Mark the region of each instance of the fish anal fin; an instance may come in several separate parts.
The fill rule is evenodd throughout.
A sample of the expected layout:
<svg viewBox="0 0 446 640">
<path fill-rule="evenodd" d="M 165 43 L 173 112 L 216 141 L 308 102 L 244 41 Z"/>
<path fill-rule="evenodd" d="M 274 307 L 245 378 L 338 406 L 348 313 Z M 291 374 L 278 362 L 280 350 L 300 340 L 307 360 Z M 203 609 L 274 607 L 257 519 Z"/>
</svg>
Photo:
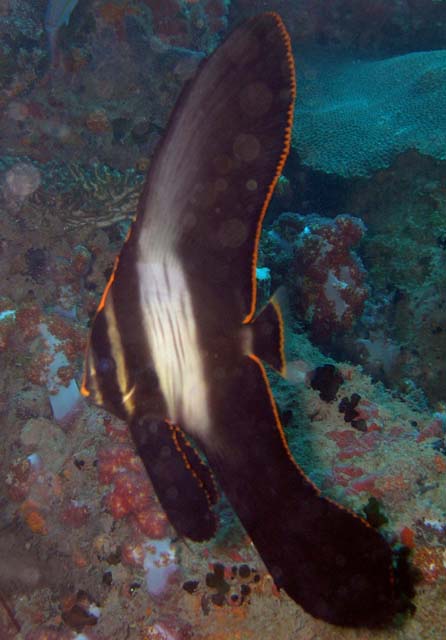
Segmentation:
<svg viewBox="0 0 446 640">
<path fill-rule="evenodd" d="M 133 420 L 130 426 L 138 453 L 141 458 L 162 506 L 170 522 L 178 534 L 197 542 L 208 540 L 215 534 L 217 526 L 216 517 L 211 508 L 215 494 L 211 492 L 212 480 L 210 474 L 193 448 L 186 440 L 180 428 L 166 420 L 154 420 L 146 417 Z"/>
<path fill-rule="evenodd" d="M 207 458 L 217 479 L 278 587 L 282 589 L 309 613 L 334 624 L 357 626 L 378 626 L 387 622 L 395 611 L 391 548 L 382 536 L 361 518 L 324 497 L 294 461 L 287 444 L 263 365 L 255 356 L 245 357 L 231 381 L 227 379 L 224 390 L 219 390 L 219 422 L 213 442 L 204 445 Z"/>
</svg>

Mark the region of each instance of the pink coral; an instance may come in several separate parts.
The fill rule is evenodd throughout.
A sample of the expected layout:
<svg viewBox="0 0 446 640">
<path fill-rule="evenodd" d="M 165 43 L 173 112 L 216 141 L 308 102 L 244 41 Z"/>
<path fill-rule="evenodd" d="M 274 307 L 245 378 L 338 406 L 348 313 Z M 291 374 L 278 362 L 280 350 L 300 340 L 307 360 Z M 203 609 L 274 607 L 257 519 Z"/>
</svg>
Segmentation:
<svg viewBox="0 0 446 640">
<path fill-rule="evenodd" d="M 293 264 L 293 302 L 300 316 L 308 327 L 312 338 L 319 343 L 327 342 L 334 334 L 347 331 L 352 327 L 354 320 L 362 314 L 365 301 L 368 296 L 368 289 L 365 283 L 365 271 L 359 258 L 352 252 L 352 248 L 361 240 L 365 230 L 363 223 L 357 218 L 347 215 L 338 215 L 333 220 L 315 215 L 305 217 L 295 214 L 296 224 L 300 224 L 302 229 L 294 244 Z"/>
<path fill-rule="evenodd" d="M 30 491 L 31 487 L 35 481 L 37 476 L 37 471 L 33 466 L 29 458 L 13 461 L 7 471 L 5 482 L 7 492 L 9 499 L 15 502 L 20 502 L 26 498 Z"/>
<path fill-rule="evenodd" d="M 327 432 L 327 437 L 336 443 L 340 450 L 338 454 L 338 460 L 348 460 L 352 458 L 356 458 L 364 455 L 374 450 L 379 442 L 379 432 L 373 429 L 369 432 L 361 435 L 349 429 L 344 430 L 335 430 Z"/>
<path fill-rule="evenodd" d="M 153 498 L 153 492 L 146 475 L 139 474 L 132 472 L 117 475 L 114 480 L 115 487 L 115 491 L 121 493 L 126 499 L 131 510 L 135 512 L 139 512 L 151 505 Z"/>
<path fill-rule="evenodd" d="M 188 45 L 188 23 L 179 0 L 145 0 L 145 4 L 151 9 L 154 33 L 162 40 L 170 44 L 184 46 Z"/>
<path fill-rule="evenodd" d="M 168 527 L 168 521 L 157 501 L 152 487 L 142 463 L 132 447 L 128 445 L 120 444 L 107 447 L 101 450 L 98 455 L 99 479 L 102 484 L 113 484 L 114 488 L 105 496 L 104 503 L 105 508 L 116 521 L 130 516 L 137 531 L 153 539 L 160 539 L 166 535 Z"/>
<path fill-rule="evenodd" d="M 182 625 L 180 626 L 177 620 L 159 621 L 150 626 L 147 631 L 147 640 L 188 640 L 193 637 L 192 632 L 188 625 Z"/>
<path fill-rule="evenodd" d="M 61 522 L 64 524 L 74 528 L 79 528 L 83 526 L 87 521 L 90 515 L 90 510 L 88 506 L 79 502 L 75 500 L 69 500 L 65 506 L 61 514 Z"/>
<path fill-rule="evenodd" d="M 436 418 L 425 427 L 421 431 L 417 438 L 417 442 L 422 442 L 427 439 L 432 438 L 443 438 L 443 425 L 441 419 Z"/>
<path fill-rule="evenodd" d="M 122 472 L 133 472 L 145 474 L 145 471 L 142 462 L 134 450 L 130 445 L 114 445 L 105 447 L 99 451 L 98 457 L 99 479 L 102 484 L 109 484 L 113 482 L 116 475 Z"/>
<path fill-rule="evenodd" d="M 166 515 L 161 509 L 156 506 L 153 506 L 146 509 L 134 513 L 133 520 L 136 527 L 140 532 L 152 539 L 161 539 L 165 537 L 167 533 L 169 524 Z"/>
<path fill-rule="evenodd" d="M 128 566 L 142 567 L 144 565 L 144 561 L 146 550 L 142 543 L 132 539 L 131 541 L 126 542 L 121 545 L 121 559 L 122 563 Z"/>
<path fill-rule="evenodd" d="M 108 511 L 112 514 L 115 519 L 120 519 L 132 513 L 139 513 L 148 509 L 152 501 L 152 492 L 146 475 L 127 472 L 118 473 L 113 479 L 115 487 L 106 497 L 105 505 Z"/>
</svg>

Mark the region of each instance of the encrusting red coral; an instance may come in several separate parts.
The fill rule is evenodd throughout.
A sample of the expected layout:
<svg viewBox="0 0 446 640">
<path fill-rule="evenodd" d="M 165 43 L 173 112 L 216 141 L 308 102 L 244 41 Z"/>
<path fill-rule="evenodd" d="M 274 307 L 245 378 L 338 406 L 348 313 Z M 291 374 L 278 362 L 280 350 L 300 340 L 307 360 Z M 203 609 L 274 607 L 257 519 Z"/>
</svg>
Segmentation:
<svg viewBox="0 0 446 640">
<path fill-rule="evenodd" d="M 20 506 L 20 511 L 25 522 L 28 527 L 33 533 L 41 535 L 48 535 L 48 527 L 46 521 L 39 504 L 31 500 L 27 500 Z"/>
<path fill-rule="evenodd" d="M 155 539 L 161 539 L 166 536 L 169 525 L 166 515 L 159 507 L 155 505 L 139 512 L 134 512 L 133 521 L 137 529 L 150 538 Z"/>
<path fill-rule="evenodd" d="M 430 548 L 426 546 L 422 546 L 415 549 L 413 556 L 413 562 L 416 567 L 420 569 L 424 582 L 432 584 L 436 582 L 440 576 L 446 576 L 446 551 L 440 547 Z"/>
<path fill-rule="evenodd" d="M 365 283 L 365 271 L 359 258 L 352 252 L 352 248 L 360 242 L 366 228 L 360 219 L 347 214 L 339 215 L 332 219 L 314 215 L 303 216 L 296 213 L 283 213 L 274 224 L 274 233 L 283 243 L 292 245 L 292 261 L 289 282 L 292 305 L 308 327 L 313 340 L 319 343 L 327 342 L 333 334 L 346 331 L 352 327 L 354 320 L 362 314 L 365 302 L 368 296 L 368 288 Z"/>
<path fill-rule="evenodd" d="M 120 519 L 132 513 L 138 513 L 145 510 L 152 504 L 153 496 L 148 480 L 141 474 L 130 472 L 119 472 L 113 477 L 113 481 L 115 488 L 106 497 L 105 505 L 108 511 L 112 514 L 115 519 Z"/>
<path fill-rule="evenodd" d="M 297 302 L 305 319 L 309 323 L 312 337 L 319 342 L 324 342 L 334 333 L 350 329 L 355 318 L 361 315 L 368 292 L 364 282 L 364 270 L 358 258 L 351 252 L 351 248 L 359 242 L 365 230 L 360 220 L 347 215 L 339 215 L 334 220 L 322 218 L 318 216 L 310 216 L 305 227 L 308 232 L 303 234 L 294 254 L 294 265 L 297 281 Z"/>
<path fill-rule="evenodd" d="M 79 503 L 74 500 L 70 500 L 63 510 L 61 516 L 61 522 L 70 526 L 74 528 L 79 528 L 85 524 L 86 524 L 90 514 L 90 510 L 88 506 L 84 504 Z"/>
<path fill-rule="evenodd" d="M 37 305 L 25 305 L 19 309 L 16 315 L 16 321 L 17 329 L 21 336 L 22 340 L 28 341 L 38 336 L 40 332 L 39 325 L 42 320 L 42 316 L 41 311 Z"/>
<path fill-rule="evenodd" d="M 7 472 L 5 481 L 7 492 L 9 499 L 15 502 L 22 502 L 28 495 L 32 485 L 36 478 L 36 471 L 27 457 L 13 462 Z"/>
<path fill-rule="evenodd" d="M 102 484 L 108 484 L 112 483 L 116 475 L 122 472 L 126 472 L 133 471 L 142 474 L 145 472 L 142 462 L 130 445 L 113 445 L 106 447 L 99 451 L 98 456 L 98 461 L 99 479 Z"/>
<path fill-rule="evenodd" d="M 123 564 L 130 566 L 139 567 L 143 567 L 146 550 L 141 542 L 136 542 L 132 540 L 131 542 L 126 542 L 121 545 L 121 560 Z"/>
<path fill-rule="evenodd" d="M 401 541 L 403 545 L 407 546 L 408 548 L 413 549 L 415 546 L 415 535 L 414 531 L 410 528 L 406 526 L 401 530 L 400 537 Z"/>
<path fill-rule="evenodd" d="M 153 539 L 160 539 L 166 535 L 168 527 L 167 518 L 158 503 L 142 463 L 130 445 L 120 444 L 107 447 L 100 451 L 98 457 L 99 477 L 101 484 L 113 484 L 114 488 L 105 496 L 104 505 L 107 511 L 117 520 L 130 516 L 134 525 L 139 532 Z"/>
</svg>

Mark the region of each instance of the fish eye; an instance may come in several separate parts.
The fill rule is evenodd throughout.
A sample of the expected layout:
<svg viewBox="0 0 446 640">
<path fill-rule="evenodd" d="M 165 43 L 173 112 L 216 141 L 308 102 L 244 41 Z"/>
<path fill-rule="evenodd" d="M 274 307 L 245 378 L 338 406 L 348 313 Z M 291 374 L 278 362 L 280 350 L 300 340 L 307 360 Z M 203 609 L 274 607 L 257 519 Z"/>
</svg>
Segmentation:
<svg viewBox="0 0 446 640">
<path fill-rule="evenodd" d="M 106 375 L 115 371 L 116 367 L 115 360 L 111 357 L 103 357 L 98 360 L 97 369 L 98 373 Z"/>
</svg>

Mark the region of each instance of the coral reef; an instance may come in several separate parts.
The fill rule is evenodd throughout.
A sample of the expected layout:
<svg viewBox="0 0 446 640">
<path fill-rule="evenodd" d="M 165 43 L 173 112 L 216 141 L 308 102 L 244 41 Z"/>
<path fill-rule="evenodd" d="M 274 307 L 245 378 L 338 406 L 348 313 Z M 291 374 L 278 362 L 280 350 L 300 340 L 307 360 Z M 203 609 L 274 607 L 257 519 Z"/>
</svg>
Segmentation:
<svg viewBox="0 0 446 640">
<path fill-rule="evenodd" d="M 17 581 L 6 590 L 0 578 L 0 588 L 13 618 L 1 604 L 0 628 L 6 640 L 14 638 L 16 620 L 24 638 L 53 638 L 104 640 L 110 637 L 140 640 L 147 637 L 225 639 L 239 636 L 273 638 L 288 639 L 297 625 L 324 640 L 341 638 L 340 632 L 312 620 L 279 594 L 225 503 L 220 506 L 223 527 L 217 539 L 203 546 L 172 539 L 172 532 L 161 511 L 124 426 L 85 404 L 68 427 L 54 420 L 48 392 L 47 350 L 40 326 L 44 323 L 60 343 L 71 370 L 58 373 L 64 380 L 79 379 L 85 331 L 116 250 L 112 232 L 89 225 L 79 226 L 77 233 L 67 239 L 62 222 L 42 226 L 37 204 L 32 218 L 22 218 L 28 209 L 25 201 L 17 212 L 6 209 L 3 233 L 15 257 L 1 263 L 5 286 L 2 301 L 6 363 L 0 377 L 3 446 L 1 462 L 7 473 L 0 495 L 12 536 L 0 535 L 0 559 L 8 556 L 16 567 Z M 372 496 L 381 502 L 389 521 L 385 528 L 413 546 L 414 560 L 421 571 L 428 598 L 416 600 L 421 617 L 428 616 L 430 629 L 442 630 L 442 618 L 436 615 L 436 595 L 443 586 L 442 556 L 437 545 L 444 539 L 444 497 L 442 489 L 446 460 L 437 442 L 445 440 L 442 419 L 429 412 L 422 412 L 391 396 L 350 365 L 327 361 L 304 337 L 291 336 L 290 357 L 301 372 L 327 371 L 312 388 L 313 374 L 299 376 L 297 386 L 276 379 L 274 386 L 293 452 L 311 478 L 348 507 L 363 511 Z M 337 223 L 316 218 L 315 239 L 341 243 L 348 253 L 350 240 L 359 239 L 363 229 L 345 215 Z M 354 408 L 367 429 L 358 431 L 345 421 L 337 406 L 344 396 L 350 399 L 356 394 L 361 397 Z M 289 218 L 300 223 L 293 228 L 281 221 L 276 238 L 287 249 L 298 244 L 303 222 L 292 214 Z M 418 616 L 406 623 L 404 632 L 410 640 L 419 637 Z M 57 270 L 52 269 L 57 255 L 67 256 Z M 392 630 L 377 637 L 390 640 L 399 636 Z M 30 248 L 42 248 L 43 254 L 26 254 Z M 349 631 L 342 631 L 342 638 L 353 638 Z M 344 240 L 337 238 L 343 228 Z"/>
<path fill-rule="evenodd" d="M 264 638 L 288 638 L 297 616 L 303 628 L 316 630 L 321 638 L 334 637 L 280 596 L 226 505 L 221 505 L 223 529 L 216 541 L 203 546 L 172 542 L 171 533 L 123 425 L 84 405 L 68 426 L 55 421 L 48 387 L 51 359 L 41 327 L 43 323 L 58 341 L 68 363 L 59 368 L 60 381 L 79 380 L 86 327 L 106 280 L 121 234 L 114 240 L 113 229 L 84 224 L 68 235 L 55 209 L 51 224 L 42 224 L 42 207 L 29 208 L 27 198 L 17 208 L 4 210 L 3 236 L 9 247 L 1 264 L 4 287 L 2 302 L 5 367 L 0 378 L 3 446 L 2 463 L 6 475 L 1 496 L 5 518 L 13 532 L 12 540 L 0 535 L 0 557 L 10 556 L 17 569 L 17 581 L 7 591 L 0 580 L 9 607 L 25 638 L 85 638 L 101 640 L 128 636 L 134 640 L 162 634 L 180 638 L 213 638 L 258 635 L 259 620 Z M 323 380 L 315 390 L 310 385 L 311 375 L 301 377 L 298 389 L 288 383 L 276 383 L 279 405 L 295 455 L 313 479 L 346 505 L 361 510 L 372 495 L 382 502 L 389 519 L 387 528 L 407 539 L 404 526 L 414 532 L 414 553 L 432 597 L 441 586 L 442 572 L 429 570 L 440 531 L 420 522 L 443 522 L 441 483 L 446 467 L 445 458 L 437 444 L 445 438 L 441 420 L 431 413 L 421 414 L 381 392 L 351 366 L 340 363 L 336 366 L 344 382 L 335 390 L 328 375 L 330 403 L 325 401 Z M 362 397 L 356 407 L 368 431 L 355 431 L 338 410 L 339 401 L 356 393 Z M 314 351 L 303 341 L 292 346 L 291 358 L 304 360 L 299 369 L 310 372 L 326 363 L 322 355 Z M 280 242 L 287 248 L 296 242 L 301 231 L 282 225 Z M 67 169 L 60 187 L 71 189 L 72 173 Z M 357 238 L 361 230 L 346 225 L 345 238 Z M 41 168 L 41 188 L 47 189 L 46 167 Z M 5 611 L 5 629 L 16 629 Z M 323 231 L 337 233 L 333 220 Z M 275 265 L 271 265 L 271 276 L 277 278 Z M 19 556 L 26 544 L 30 553 Z M 94 173 L 85 178 L 94 183 Z"/>
<path fill-rule="evenodd" d="M 95 164 L 87 168 L 72 164 L 67 167 L 73 178 L 72 200 L 76 200 L 76 196 L 83 203 L 79 209 L 68 208 L 65 220 L 69 226 L 74 227 L 85 224 L 91 224 L 98 227 L 106 227 L 121 221 L 132 219 L 136 214 L 137 205 L 142 188 L 143 176 L 132 170 L 121 172 L 111 169 L 107 166 Z"/>
<path fill-rule="evenodd" d="M 4 71 L 0 100 L 2 107 L 0 130 L 9 153 L 29 156 L 44 162 L 54 159 L 88 164 L 92 159 L 122 169 L 135 168 L 151 155 L 177 96 L 185 81 L 191 77 L 205 52 L 212 50 L 227 27 L 229 0 L 206 0 L 191 3 L 181 0 L 133 2 L 112 1 L 88 3 L 49 3 L 46 24 L 51 47 L 46 44 L 43 27 L 44 13 L 37 3 L 11 3 L 7 17 L 0 15 L 0 31 L 5 37 L 0 54 L 0 73 Z M 138 132 L 144 120 L 146 134 L 142 137 Z"/>
<path fill-rule="evenodd" d="M 98 452 L 98 464 L 99 476 L 101 483 L 114 485 L 113 490 L 106 495 L 104 501 L 105 508 L 112 516 L 116 520 L 129 516 L 137 530 L 152 539 L 160 539 L 165 537 L 168 527 L 167 519 L 159 505 L 141 461 L 134 451 L 132 446 L 123 444 L 105 448 Z M 110 424 L 106 424 L 106 428 L 110 432 Z"/>
<path fill-rule="evenodd" d="M 413 0 L 409 2 L 401 2 L 397 0 L 375 0 L 372 4 L 367 0 L 332 0 L 328 3 L 324 0 L 302 0 L 298 3 L 287 0 L 269 0 L 267 9 L 278 11 L 282 16 L 295 42 L 304 47 L 321 46 L 336 52 L 347 51 L 359 57 L 382 56 L 393 55 L 406 51 L 418 51 L 445 48 L 445 24 L 446 18 L 442 0 L 427 3 L 423 0 Z M 261 0 L 233 0 L 233 13 L 239 17 L 252 15 L 265 10 L 265 3 Z"/>
<path fill-rule="evenodd" d="M 282 247 L 289 260 L 285 281 L 288 285 L 291 306 L 298 318 L 309 330 L 311 337 L 320 344 L 328 341 L 338 333 L 347 331 L 361 314 L 368 295 L 368 290 L 365 280 L 365 271 L 359 258 L 351 249 L 360 242 L 366 228 L 360 220 L 349 215 L 338 215 L 333 220 L 315 215 L 305 216 L 294 213 L 284 213 L 274 223 L 263 248 L 262 261 L 279 273 L 280 267 L 276 262 L 276 257 Z"/>
<path fill-rule="evenodd" d="M 378 61 L 359 61 L 355 58 L 348 60 L 343 56 L 337 62 L 322 55 L 305 58 L 301 64 L 300 91 L 293 134 L 293 145 L 302 162 L 315 169 L 345 177 L 368 175 L 391 164 L 399 153 L 412 149 L 439 159 L 446 159 L 446 147 L 444 142 L 446 126 L 445 105 L 446 52 L 441 50 L 411 53 Z"/>
<path fill-rule="evenodd" d="M 366 367 L 369 372 L 389 385 L 408 393 L 412 389 L 419 399 L 424 393 L 428 402 L 433 406 L 444 401 L 445 378 L 444 355 L 446 351 L 445 314 L 445 253 L 442 242 L 446 229 L 445 223 L 446 205 L 445 189 L 446 179 L 444 163 L 412 153 L 402 155 L 392 168 L 378 173 L 373 180 L 358 180 L 352 184 L 347 203 L 367 224 L 368 231 L 363 241 L 361 253 L 367 272 L 372 293 L 356 333 L 345 346 L 343 354 Z"/>
<path fill-rule="evenodd" d="M 85 225 L 103 228 L 134 218 L 144 179 L 143 173 L 130 169 L 122 172 L 105 165 L 94 164 L 85 166 L 74 163 L 66 164 L 55 162 L 44 164 L 35 161 L 7 157 L 0 160 L 0 170 L 3 169 L 6 185 L 2 195 L 8 207 L 18 209 L 25 206 L 29 209 L 40 212 L 45 209 L 49 217 L 57 216 L 69 230 Z M 26 255 L 31 269 L 42 269 L 44 256 L 41 248 L 31 248 Z M 39 176 L 30 184 L 30 176 Z M 58 181 L 56 189 L 54 180 Z"/>
<path fill-rule="evenodd" d="M 199 545 L 177 539 L 158 503 L 124 425 L 77 401 L 86 333 L 136 205 L 146 171 L 179 90 L 233 22 L 265 8 L 264 0 L 99 0 L 66 4 L 72 10 L 69 22 L 58 26 L 58 49 L 52 63 L 44 28 L 45 2 L 13 1 L 0 3 L 0 133 L 6 156 L 0 158 L 1 186 L 0 295 L 0 429 L 1 433 L 0 630 L 1 640 L 232 640 L 239 638 L 355 640 L 357 631 L 333 628 L 309 617 L 278 591 L 223 497 L 217 508 L 222 525 L 215 540 Z M 285 281 L 291 296 L 288 381 L 270 374 L 292 452 L 306 473 L 327 495 L 362 514 L 390 540 L 411 550 L 411 560 L 420 573 L 415 615 L 398 627 L 360 632 L 363 640 L 413 640 L 444 635 L 446 516 L 445 320 L 446 176 L 442 155 L 444 56 L 429 49 L 446 47 L 444 3 L 301 0 L 270 0 L 267 9 L 281 11 L 302 54 L 298 62 L 300 111 L 295 148 L 306 166 L 304 175 L 295 153 L 279 184 L 272 226 L 263 232 L 257 276 L 261 303 Z M 341 53 L 385 59 L 356 65 L 336 66 L 331 80 L 326 78 L 327 63 L 308 53 L 307 44 L 339 61 Z M 367 178 L 342 180 L 333 205 L 314 166 L 339 177 L 363 174 L 389 166 Z M 354 88 L 377 77 L 376 94 L 368 85 L 369 110 L 351 100 Z M 350 132 L 346 110 L 358 118 L 368 117 L 366 134 Z M 332 215 L 332 219 L 314 215 L 277 214 L 289 208 Z M 410 144 L 428 152 L 427 158 L 413 152 L 393 157 Z M 360 242 L 368 281 L 354 248 Z M 338 108 L 322 115 L 319 106 L 330 102 Z M 367 235 L 360 220 L 337 211 L 354 211 L 367 225 Z M 387 70 L 388 95 L 384 98 L 382 71 Z M 424 117 L 412 129 L 415 106 Z M 341 78 L 344 103 L 337 105 Z M 306 191 L 305 175 L 315 187 Z"/>
</svg>

